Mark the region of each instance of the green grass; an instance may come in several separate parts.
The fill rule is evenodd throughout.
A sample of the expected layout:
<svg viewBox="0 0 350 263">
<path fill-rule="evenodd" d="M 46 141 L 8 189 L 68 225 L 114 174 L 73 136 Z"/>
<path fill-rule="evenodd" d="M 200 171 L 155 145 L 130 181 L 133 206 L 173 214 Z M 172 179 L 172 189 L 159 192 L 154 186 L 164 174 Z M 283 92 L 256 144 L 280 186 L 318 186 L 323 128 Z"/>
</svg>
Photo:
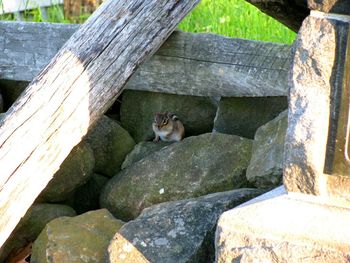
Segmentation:
<svg viewBox="0 0 350 263">
<path fill-rule="evenodd" d="M 296 34 L 272 18 L 264 14 L 256 8 L 243 0 L 202 0 L 200 4 L 185 18 L 179 26 L 180 29 L 187 32 L 193 32 L 197 33 L 201 32 L 214 33 L 230 37 L 241 38 L 264 41 L 291 44 L 295 38 Z M 72 22 L 64 17 L 62 6 L 53 6 L 47 9 L 47 17 L 45 20 L 39 8 L 24 12 L 24 18 L 26 21 L 68 23 Z M 0 15 L 0 20 L 15 20 L 13 15 Z M 88 13 L 81 16 L 73 20 L 83 23 L 88 17 Z"/>
<path fill-rule="evenodd" d="M 272 42 L 291 44 L 295 38 L 296 34 L 280 23 L 272 18 L 266 15 L 252 5 L 242 0 L 202 0 L 200 4 L 183 20 L 179 27 L 181 29 L 188 32 L 207 32 L 220 34 L 225 36 Z"/>
</svg>

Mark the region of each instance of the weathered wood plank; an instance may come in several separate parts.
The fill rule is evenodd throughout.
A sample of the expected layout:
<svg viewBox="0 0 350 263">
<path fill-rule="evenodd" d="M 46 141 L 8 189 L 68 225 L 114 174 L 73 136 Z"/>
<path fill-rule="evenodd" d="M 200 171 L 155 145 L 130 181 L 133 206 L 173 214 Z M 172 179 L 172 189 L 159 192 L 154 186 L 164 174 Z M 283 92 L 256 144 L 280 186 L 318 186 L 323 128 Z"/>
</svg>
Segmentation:
<svg viewBox="0 0 350 263">
<path fill-rule="evenodd" d="M 289 67 L 290 47 L 286 45 L 229 38 L 211 34 L 194 34 L 179 32 L 175 32 L 152 58 L 140 68 L 127 84 L 127 89 L 165 92 L 185 95 L 208 96 L 285 96 L 287 92 L 287 74 Z M 47 63 L 73 32 L 78 29 L 78 25 L 63 25 L 42 23 L 0 22 L 0 78 L 5 79 L 30 81 Z"/>
<path fill-rule="evenodd" d="M 30 84 L 0 122 L 0 246 L 2 245 L 21 217 L 50 180 L 68 154 L 87 132 L 88 128 L 109 108 L 122 91 L 125 84 L 140 64 L 154 53 L 171 33 L 183 17 L 197 4 L 200 0 L 106 0 L 96 12 L 73 35 L 52 60 Z"/>
</svg>

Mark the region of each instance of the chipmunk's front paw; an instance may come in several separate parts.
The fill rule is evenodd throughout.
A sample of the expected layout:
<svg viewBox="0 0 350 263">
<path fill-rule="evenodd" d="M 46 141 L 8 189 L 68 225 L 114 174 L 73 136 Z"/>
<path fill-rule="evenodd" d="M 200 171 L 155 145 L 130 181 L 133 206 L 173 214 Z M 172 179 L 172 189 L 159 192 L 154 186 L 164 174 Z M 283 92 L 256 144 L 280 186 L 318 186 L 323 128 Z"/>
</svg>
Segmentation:
<svg viewBox="0 0 350 263">
<path fill-rule="evenodd" d="M 159 142 L 160 141 L 160 137 L 158 136 L 156 136 L 153 140 L 153 142 Z"/>
</svg>

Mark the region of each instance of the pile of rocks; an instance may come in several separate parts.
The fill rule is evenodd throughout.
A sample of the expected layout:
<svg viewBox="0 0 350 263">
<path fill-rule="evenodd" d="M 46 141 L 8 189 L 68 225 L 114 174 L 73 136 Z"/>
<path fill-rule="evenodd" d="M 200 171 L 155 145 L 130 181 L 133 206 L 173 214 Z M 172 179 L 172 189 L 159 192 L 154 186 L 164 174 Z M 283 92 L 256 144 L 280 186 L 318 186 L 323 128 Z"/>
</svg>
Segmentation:
<svg viewBox="0 0 350 263">
<path fill-rule="evenodd" d="M 68 262 L 209 262 L 214 260 L 214 233 L 219 216 L 224 212 L 282 183 L 282 157 L 287 118 L 286 110 L 287 102 L 286 97 L 256 98 L 229 98 L 217 99 L 202 97 L 184 96 L 127 90 L 123 93 L 122 100 L 105 116 L 100 119 L 80 144 L 74 148 L 52 180 L 41 194 L 0 251 L 0 263 L 10 258 L 33 241 L 31 262 L 61 262 L 63 258 Z M 174 143 L 152 142 L 153 133 L 151 126 L 154 112 L 174 111 L 183 122 L 186 130 L 186 137 L 183 141 Z"/>
</svg>

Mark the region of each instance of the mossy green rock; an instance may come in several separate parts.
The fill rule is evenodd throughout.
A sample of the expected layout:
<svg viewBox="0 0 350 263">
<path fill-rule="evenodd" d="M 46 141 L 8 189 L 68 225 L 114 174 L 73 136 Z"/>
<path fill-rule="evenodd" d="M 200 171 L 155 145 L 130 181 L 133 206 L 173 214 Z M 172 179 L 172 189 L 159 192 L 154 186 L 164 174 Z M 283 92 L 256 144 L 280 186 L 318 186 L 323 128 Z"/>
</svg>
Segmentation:
<svg viewBox="0 0 350 263">
<path fill-rule="evenodd" d="M 34 241 L 45 227 L 47 223 L 56 218 L 64 216 L 75 216 L 76 212 L 71 207 L 63 205 L 55 204 L 35 204 L 29 209 L 25 215 L 21 220 L 11 235 L 5 243 L 1 248 L 0 253 L 0 262 L 5 262 L 5 260 L 11 252 L 11 251 L 15 252 L 24 247 L 29 243 Z"/>
<path fill-rule="evenodd" d="M 80 186 L 86 183 L 90 179 L 93 174 L 94 162 L 95 164 L 94 156 L 92 150 L 89 145 L 84 142 L 82 142 L 74 148 L 62 164 L 59 170 L 43 191 L 38 198 L 38 201 L 53 202 L 57 202 L 67 200 L 74 191 Z"/>
<path fill-rule="evenodd" d="M 247 170 L 247 180 L 259 188 L 267 189 L 274 188 L 282 184 L 283 166 L 283 161 L 284 145 L 288 122 L 288 111 L 283 111 L 278 117 L 259 128 L 256 133 L 253 146 L 252 158 Z"/>
<path fill-rule="evenodd" d="M 160 150 L 137 162 L 133 165 L 122 171 L 114 177 L 105 185 L 100 198 L 101 207 L 106 207 L 118 218 L 125 220 L 129 220 L 138 216 L 143 209 L 157 203 L 196 197 L 210 193 L 224 191 L 245 186 L 247 183 L 245 172 L 251 156 L 252 141 L 238 136 L 213 133 L 196 136 L 187 138 L 180 142 L 174 143 Z"/>
<path fill-rule="evenodd" d="M 242 97 L 236 98 L 222 98 L 219 104 L 218 112 L 217 113 L 214 124 L 214 131 L 227 134 L 232 134 L 253 139 L 256 131 L 258 128 L 274 118 L 283 111 L 288 108 L 287 97 L 248 97 L 246 98 Z"/>
<path fill-rule="evenodd" d="M 123 128 L 114 120 L 105 116 L 103 116 L 96 124 L 88 134 L 85 140 L 89 143 L 93 150 L 95 157 L 95 172 L 104 175 L 108 176 L 112 176 L 119 171 L 124 160 L 127 154 L 132 150 L 135 145 L 135 143 L 133 139 L 127 131 Z"/>
<path fill-rule="evenodd" d="M 58 218 L 48 223 L 33 245 L 33 251 L 31 259 L 31 263 L 42 263 L 46 262 L 55 263 L 88 263 L 105 262 L 106 252 L 110 241 L 123 224 L 123 222 L 114 218 L 106 209 L 92 211 L 72 218 L 64 217 Z"/>
<path fill-rule="evenodd" d="M 128 130 L 133 137 L 138 142 L 148 140 L 155 137 L 152 130 L 152 124 L 154 116 L 154 113 L 167 111 L 175 113 L 183 123 L 185 128 L 185 136 L 196 135 L 212 131 L 214 118 L 216 113 L 217 105 L 212 99 L 204 97 L 186 96 L 158 93 L 138 91 L 127 90 L 123 93 L 121 111 L 121 123 L 124 128 Z"/>
<path fill-rule="evenodd" d="M 136 145 L 132 151 L 128 154 L 123 163 L 121 167 L 123 169 L 124 169 L 130 166 L 134 163 L 159 150 L 171 144 L 172 143 L 159 141 L 160 142 L 141 142 Z"/>
</svg>

